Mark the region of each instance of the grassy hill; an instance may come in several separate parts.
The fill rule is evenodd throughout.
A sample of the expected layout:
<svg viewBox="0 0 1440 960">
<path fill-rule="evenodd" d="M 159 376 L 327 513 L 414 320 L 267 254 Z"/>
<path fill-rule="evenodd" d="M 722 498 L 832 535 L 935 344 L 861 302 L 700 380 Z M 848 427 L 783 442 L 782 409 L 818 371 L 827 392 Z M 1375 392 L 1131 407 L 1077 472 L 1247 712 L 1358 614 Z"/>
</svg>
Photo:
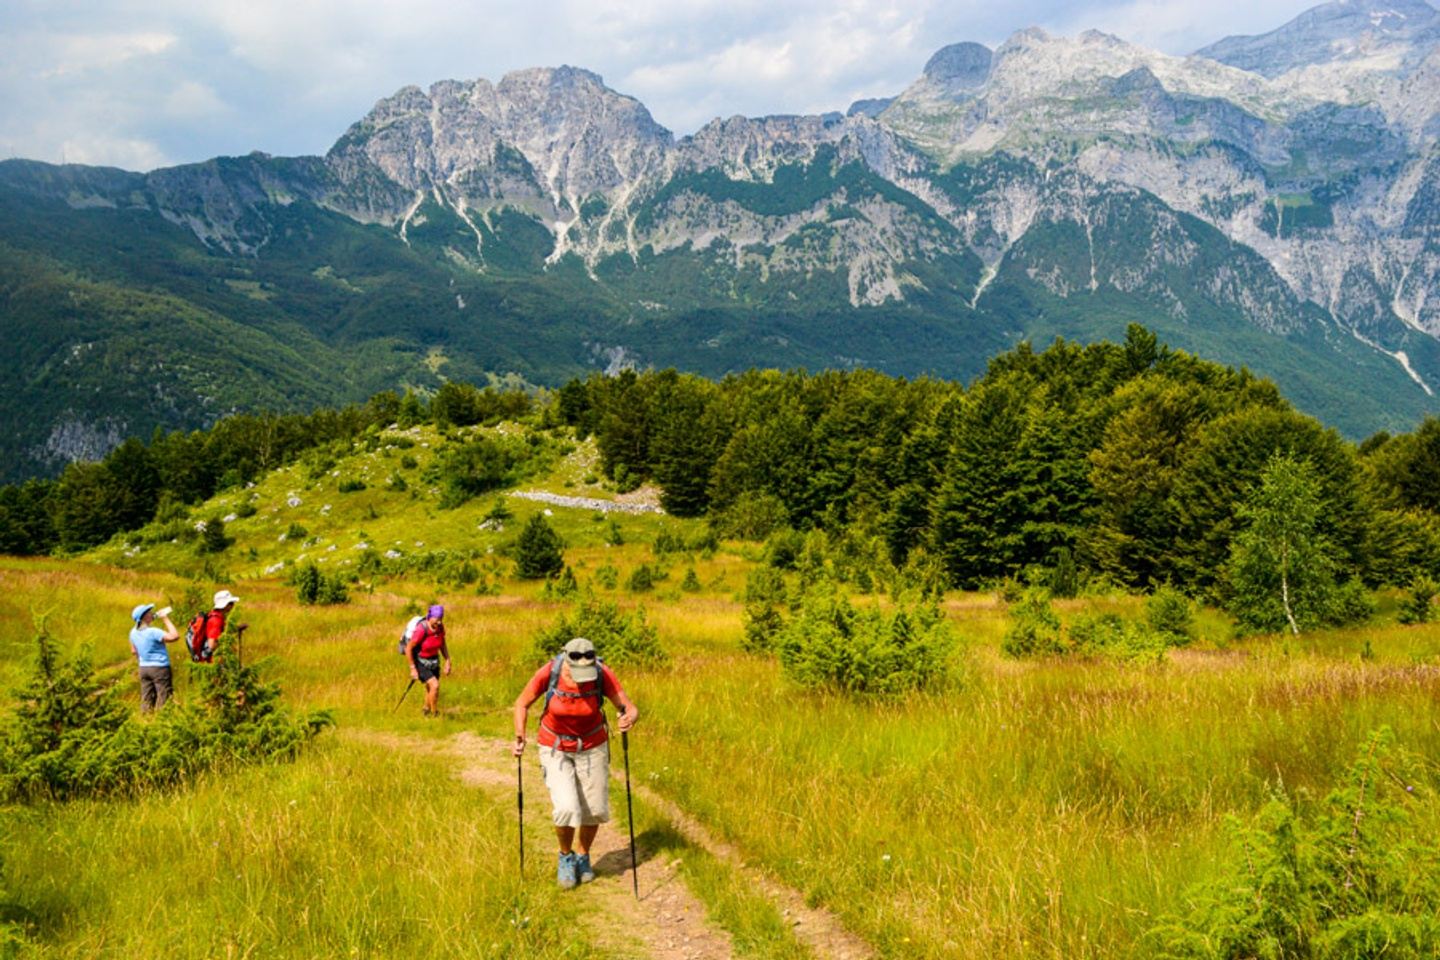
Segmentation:
<svg viewBox="0 0 1440 960">
<path fill-rule="evenodd" d="M 0 560 L 0 687 L 12 689 L 26 670 L 35 615 L 71 650 L 87 644 L 120 684 L 133 684 L 124 637 L 132 604 L 227 586 L 242 597 L 246 658 L 264 658 L 293 702 L 334 708 L 339 728 L 292 764 L 211 774 L 179 790 L 124 802 L 90 801 L 0 810 L 0 919 L 20 923 L 33 956 L 393 956 L 422 943 L 437 957 L 659 956 L 650 935 L 684 890 L 737 957 L 824 957 L 779 891 L 789 888 L 885 957 L 945 958 L 1153 956 L 1149 932 L 1163 915 L 1185 910 L 1191 885 L 1223 877 L 1234 852 L 1227 818 L 1252 819 L 1281 784 L 1303 815 L 1343 774 L 1372 729 L 1388 724 L 1402 745 L 1432 759 L 1440 748 L 1432 707 L 1440 688 L 1440 626 L 1399 627 L 1392 596 L 1365 627 L 1237 641 L 1220 611 L 1200 611 L 1197 642 L 1146 667 L 1109 659 L 1009 660 L 998 649 L 1014 612 L 998 594 L 949 592 L 940 607 L 960 641 L 934 690 L 889 699 L 860 698 L 790 680 L 774 658 L 744 649 L 744 584 L 764 558 L 757 543 L 659 553 L 656 539 L 699 541 L 700 522 L 547 504 L 510 495 L 521 491 L 613 501 L 619 496 L 596 476 L 594 447 L 557 435 L 531 442 L 522 427 L 506 424 L 450 434 L 529 444 L 535 453 L 518 485 L 442 510 L 441 433 L 429 427 L 362 436 L 71 560 Z M 527 517 L 548 510 L 581 589 L 646 615 L 670 657 L 664 665 L 620 670 L 644 717 L 630 739 L 642 854 L 641 893 L 661 914 L 616 912 L 629 895 L 628 858 L 613 857 L 596 887 L 556 897 L 546 800 L 532 756 L 525 758 L 527 876 L 518 877 L 513 763 L 504 752 L 512 700 L 533 668 L 533 638 L 574 606 L 541 583 L 517 580 L 503 550 Z M 407 678 L 393 645 L 409 611 L 435 600 L 445 603 L 456 673 L 443 683 L 440 720 L 422 721 L 416 697 L 394 710 Z M 348 604 L 305 607 L 285 580 L 292 564 L 313 561 L 327 572 L 354 572 Z M 1096 613 L 1141 617 L 1141 598 L 1100 590 L 1056 605 L 1066 625 Z M 1406 811 L 1419 838 L 1440 834 L 1434 764 L 1420 773 Z M 197 554 L 196 520 L 230 516 L 224 553 Z M 668 572 L 653 592 L 635 593 L 626 583 L 641 564 Z M 150 852 L 147 888 L 132 882 L 136 845 Z M 623 787 L 615 783 L 612 838 L 624 832 Z M 498 530 L 491 514 L 499 497 L 514 515 Z M 178 669 L 182 700 L 195 682 L 188 666 Z M 683 823 L 704 827 L 709 843 L 691 841 Z M 857 605 L 890 607 L 891 598 L 856 596 Z M 700 589 L 679 588 L 692 568 Z"/>
</svg>

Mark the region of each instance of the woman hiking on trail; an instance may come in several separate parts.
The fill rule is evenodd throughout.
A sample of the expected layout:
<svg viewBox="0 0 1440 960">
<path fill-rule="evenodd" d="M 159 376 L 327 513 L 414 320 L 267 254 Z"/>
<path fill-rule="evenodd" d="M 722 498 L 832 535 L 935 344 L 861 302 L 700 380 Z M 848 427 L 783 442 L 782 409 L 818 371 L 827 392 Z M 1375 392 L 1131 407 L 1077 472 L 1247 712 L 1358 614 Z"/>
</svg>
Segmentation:
<svg viewBox="0 0 1440 960">
<path fill-rule="evenodd" d="M 620 710 L 619 730 L 628 731 L 638 719 L 638 709 L 625 693 L 612 670 L 598 661 L 593 642 L 584 638 L 573 638 L 556 659 L 539 668 L 515 702 L 513 711 L 515 739 L 512 751 L 516 757 L 524 756 L 528 709 L 538 698 L 545 697 L 537 737 L 543 776 L 550 793 L 559 848 L 557 879 L 560 886 L 566 889 L 596 879 L 589 853 L 600 824 L 609 821 L 608 783 L 609 779 L 608 728 L 602 705 L 606 697 Z"/>
<path fill-rule="evenodd" d="M 452 667 L 443 624 L 444 608 L 437 604 L 429 607 L 426 617 L 418 622 L 411 633 L 406 650 L 406 657 L 410 664 L 411 677 L 424 683 L 426 692 L 424 711 L 424 716 L 438 716 L 438 697 L 440 672 L 440 658 L 444 658 L 444 675 L 450 675 Z"/>
</svg>

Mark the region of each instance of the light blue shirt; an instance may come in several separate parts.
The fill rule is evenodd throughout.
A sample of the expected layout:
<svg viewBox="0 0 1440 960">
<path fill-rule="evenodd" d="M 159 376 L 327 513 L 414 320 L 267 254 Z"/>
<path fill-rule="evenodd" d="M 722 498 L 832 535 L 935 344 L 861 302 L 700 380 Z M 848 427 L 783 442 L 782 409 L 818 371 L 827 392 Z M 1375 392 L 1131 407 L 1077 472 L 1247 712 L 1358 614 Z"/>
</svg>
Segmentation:
<svg viewBox="0 0 1440 960">
<path fill-rule="evenodd" d="M 165 632 L 157 627 L 137 628 L 130 631 L 130 642 L 137 654 L 139 666 L 170 666 L 170 661 L 164 640 Z"/>
</svg>

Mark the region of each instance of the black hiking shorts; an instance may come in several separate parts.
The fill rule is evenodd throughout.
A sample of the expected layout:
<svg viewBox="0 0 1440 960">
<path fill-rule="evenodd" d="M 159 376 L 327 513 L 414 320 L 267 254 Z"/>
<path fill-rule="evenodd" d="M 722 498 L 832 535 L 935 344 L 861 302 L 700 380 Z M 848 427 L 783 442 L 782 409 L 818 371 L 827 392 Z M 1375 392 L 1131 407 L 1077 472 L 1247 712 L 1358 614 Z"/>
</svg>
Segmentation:
<svg viewBox="0 0 1440 960">
<path fill-rule="evenodd" d="M 440 676 L 440 658 L 428 659 L 416 656 L 415 661 L 418 678 L 423 683 L 427 683 L 432 679 L 438 680 Z"/>
</svg>

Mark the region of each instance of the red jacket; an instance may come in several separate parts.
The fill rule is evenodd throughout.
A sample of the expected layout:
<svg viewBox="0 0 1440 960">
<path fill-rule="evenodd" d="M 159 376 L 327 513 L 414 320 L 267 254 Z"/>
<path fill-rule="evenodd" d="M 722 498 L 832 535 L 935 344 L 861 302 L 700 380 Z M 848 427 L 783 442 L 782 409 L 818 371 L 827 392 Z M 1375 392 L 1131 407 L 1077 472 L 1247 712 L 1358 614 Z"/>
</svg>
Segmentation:
<svg viewBox="0 0 1440 960">
<path fill-rule="evenodd" d="M 603 705 L 598 695 L 576 697 L 553 696 L 541 717 L 538 741 L 541 746 L 555 747 L 567 751 L 589 749 L 607 742 L 608 733 L 604 724 Z M 603 684 L 603 694 L 618 706 L 621 688 L 615 675 L 608 665 L 602 665 L 600 678 L 579 685 L 568 679 L 563 671 L 557 682 L 556 691 L 595 694 L 598 684 Z M 526 688 L 526 698 L 542 698 L 548 687 L 552 664 L 547 662 L 532 677 Z"/>
</svg>

